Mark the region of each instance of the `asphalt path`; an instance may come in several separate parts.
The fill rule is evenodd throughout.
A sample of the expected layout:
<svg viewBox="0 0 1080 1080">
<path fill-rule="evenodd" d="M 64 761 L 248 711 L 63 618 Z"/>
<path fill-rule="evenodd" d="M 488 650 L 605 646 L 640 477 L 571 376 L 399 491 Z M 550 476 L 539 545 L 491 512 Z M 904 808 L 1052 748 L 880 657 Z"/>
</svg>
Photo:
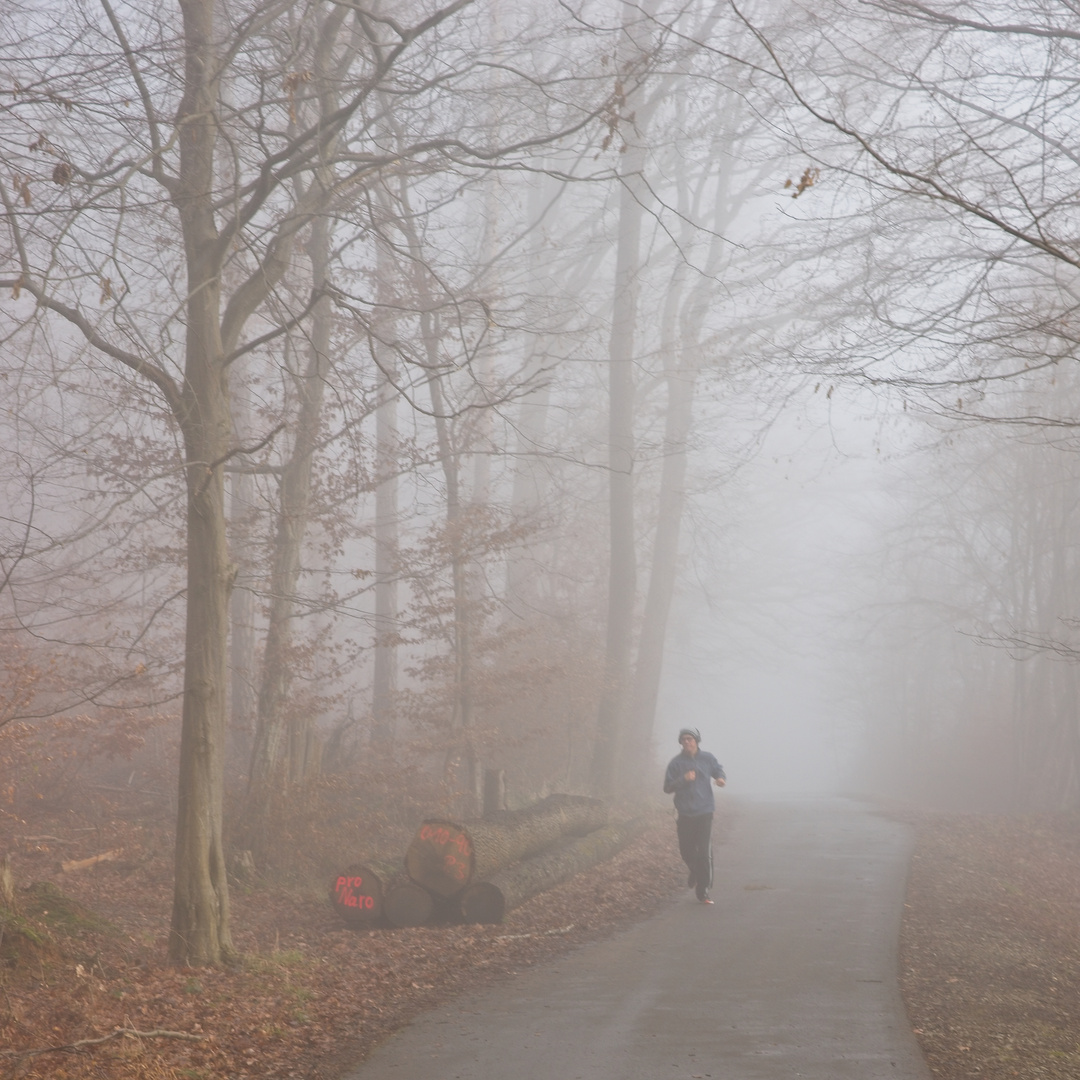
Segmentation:
<svg viewBox="0 0 1080 1080">
<path fill-rule="evenodd" d="M 908 828 L 855 801 L 824 798 L 782 802 L 734 798 L 724 793 L 714 832 L 716 906 L 698 905 L 691 889 L 655 916 L 607 940 L 587 946 L 425 1014 L 389 1039 L 349 1076 L 349 1080 L 786 1080 L 799 1077 L 815 1080 L 929 1080 L 930 1075 L 911 1032 L 897 985 L 897 942 L 912 838 Z"/>
</svg>

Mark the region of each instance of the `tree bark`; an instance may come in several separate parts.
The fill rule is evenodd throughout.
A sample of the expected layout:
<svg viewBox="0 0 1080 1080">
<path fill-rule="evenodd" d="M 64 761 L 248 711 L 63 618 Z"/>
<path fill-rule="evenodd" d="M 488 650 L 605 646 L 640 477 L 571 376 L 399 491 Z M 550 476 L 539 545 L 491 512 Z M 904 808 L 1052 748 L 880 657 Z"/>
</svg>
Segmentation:
<svg viewBox="0 0 1080 1080">
<path fill-rule="evenodd" d="M 472 740 L 472 690 L 471 645 L 472 631 L 467 591 L 467 576 L 461 484 L 460 455 L 454 443 L 440 379 L 437 320 L 426 310 L 421 317 L 425 349 L 430 367 L 428 381 L 440 460 L 446 484 L 446 527 L 449 550 L 453 603 L 452 644 L 453 668 L 450 722 L 451 744 L 447 754 L 445 770 L 449 784 L 456 795 L 459 810 L 472 814 L 479 812 L 482 795 L 478 788 L 478 772 Z M 431 302 L 425 286 L 423 296 Z"/>
<path fill-rule="evenodd" d="M 619 171 L 621 184 L 612 316 L 608 355 L 608 391 L 609 565 L 604 682 L 598 708 L 591 776 L 594 790 L 603 797 L 614 794 L 626 720 L 630 689 L 637 577 L 634 510 L 635 440 L 634 436 L 635 360 L 634 353 L 640 269 L 640 241 L 644 208 L 650 197 L 644 177 L 646 149 L 643 133 L 652 107 L 640 98 L 640 89 L 629 94 L 623 108 L 631 117 L 625 122 L 636 129 L 625 134 L 627 144 Z M 646 52 L 636 20 L 642 13 L 629 4 L 624 10 L 624 29 L 628 52 L 621 65 L 628 74 L 641 64 Z"/>
<path fill-rule="evenodd" d="M 396 351 L 390 343 L 395 322 L 390 314 L 395 298 L 391 284 L 393 263 L 385 243 L 376 242 L 377 288 L 382 306 L 376 320 L 372 346 L 378 370 L 376 421 L 375 572 L 375 639 L 372 688 L 372 739 L 380 743 L 387 743 L 394 737 L 399 633 L 398 562 L 398 481 L 399 461 L 397 404 L 399 394 L 396 384 L 398 373 Z"/>
<path fill-rule="evenodd" d="M 553 795 L 526 809 L 503 812 L 489 820 L 460 823 L 433 819 L 424 821 L 410 844 L 405 857 L 406 870 L 411 880 L 441 897 L 452 898 L 460 894 L 472 881 L 485 879 L 506 865 L 544 850 L 567 835 L 583 835 L 603 827 L 607 821 L 607 807 L 600 801 L 582 796 Z"/>
<path fill-rule="evenodd" d="M 601 795 L 613 794 L 616 783 L 616 763 L 619 757 L 630 681 L 637 571 L 634 529 L 634 356 L 634 327 L 637 309 L 637 281 L 642 207 L 631 187 L 632 179 L 644 166 L 644 150 L 635 147 L 628 155 L 621 189 L 614 300 L 608 358 L 609 388 L 608 445 L 609 519 L 609 564 L 604 684 L 599 704 L 592 770 L 593 787 Z"/>
<path fill-rule="evenodd" d="M 475 923 L 500 923 L 506 913 L 524 902 L 585 870 L 610 859 L 644 832 L 655 821 L 653 817 L 643 816 L 618 825 L 609 825 L 576 839 L 564 840 L 547 851 L 504 868 L 487 880 L 469 885 L 460 898 L 460 910 L 463 921 Z"/>
<path fill-rule="evenodd" d="M 506 798 L 506 778 L 505 769 L 487 768 L 484 772 L 483 805 L 483 815 L 485 819 L 497 817 L 499 813 L 507 811 Z"/>
<path fill-rule="evenodd" d="M 250 761 L 253 743 L 257 698 L 255 688 L 256 664 L 255 606 L 251 566 L 238 561 L 237 585 L 232 592 L 230 600 L 230 710 L 229 731 L 230 737 L 229 758 L 239 768 L 245 768 Z M 235 557 L 238 540 L 242 546 L 248 537 L 247 518 L 254 492 L 253 477 L 242 471 L 231 473 L 229 488 L 229 527 Z M 238 430 L 235 435 L 241 440 L 245 432 Z"/>
<path fill-rule="evenodd" d="M 179 111 L 180 172 L 175 197 L 181 219 L 188 273 L 187 330 L 180 424 L 184 439 L 187 497 L 187 611 L 175 861 L 175 889 L 167 958 L 174 965 L 218 964 L 233 952 L 229 927 L 229 904 L 222 834 L 222 812 L 227 681 L 228 603 L 234 572 L 227 554 L 223 470 L 231 435 L 226 368 L 220 330 L 220 262 L 212 202 L 217 95 L 213 0 L 181 0 L 186 48 L 185 91 Z"/>
<path fill-rule="evenodd" d="M 633 691 L 621 773 L 636 789 L 645 785 L 644 769 L 650 762 L 649 749 L 655 717 L 663 664 L 668 619 L 677 575 L 680 526 L 685 503 L 685 480 L 687 465 L 687 440 L 691 425 L 695 375 L 693 371 L 674 372 L 668 371 L 668 403 L 665 422 L 664 454 L 651 568 L 634 673 Z"/>
</svg>

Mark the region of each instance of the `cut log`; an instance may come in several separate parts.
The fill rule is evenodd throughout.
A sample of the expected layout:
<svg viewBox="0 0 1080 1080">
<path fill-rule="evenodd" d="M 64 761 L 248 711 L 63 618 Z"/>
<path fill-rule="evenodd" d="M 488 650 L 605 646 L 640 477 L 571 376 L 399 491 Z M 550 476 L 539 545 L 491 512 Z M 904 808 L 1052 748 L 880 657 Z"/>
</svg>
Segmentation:
<svg viewBox="0 0 1080 1080">
<path fill-rule="evenodd" d="M 468 923 L 498 923 L 502 921 L 507 910 L 505 894 L 499 886 L 490 882 L 475 882 L 466 888 L 460 899 L 460 912 L 462 921 Z M 542 855 L 534 858 L 542 859 Z M 572 844 L 577 841 L 567 841 Z"/>
<path fill-rule="evenodd" d="M 428 819 L 421 823 L 406 852 L 405 869 L 411 881 L 429 891 L 443 897 L 455 897 L 468 883 L 473 873 L 473 842 L 465 826 L 451 821 Z"/>
<path fill-rule="evenodd" d="M 569 835 L 585 835 L 607 824 L 607 808 L 601 801 L 584 796 L 560 794 L 551 796 L 523 810 L 498 812 L 489 819 L 464 823 L 433 819 L 424 821 L 414 836 L 404 859 L 409 879 L 440 897 L 455 898 L 473 881 L 485 880 L 505 866 L 545 850 Z"/>
<path fill-rule="evenodd" d="M 380 877 L 366 865 L 354 864 L 335 877 L 329 891 L 330 900 L 336 912 L 348 926 L 356 928 L 370 926 L 382 917 L 384 909 L 384 889 Z"/>
<path fill-rule="evenodd" d="M 580 838 L 565 840 L 546 852 L 504 868 L 488 880 L 471 884 L 463 893 L 460 900 L 461 917 L 467 923 L 500 923 L 506 913 L 524 902 L 585 870 L 610 859 L 655 823 L 655 817 L 643 816 L 622 824 L 605 827 Z"/>
<path fill-rule="evenodd" d="M 426 925 L 433 920 L 436 908 L 435 899 L 428 890 L 412 882 L 404 882 L 388 888 L 384 903 L 384 910 L 387 921 L 392 925 L 399 928 L 412 927 Z"/>
</svg>

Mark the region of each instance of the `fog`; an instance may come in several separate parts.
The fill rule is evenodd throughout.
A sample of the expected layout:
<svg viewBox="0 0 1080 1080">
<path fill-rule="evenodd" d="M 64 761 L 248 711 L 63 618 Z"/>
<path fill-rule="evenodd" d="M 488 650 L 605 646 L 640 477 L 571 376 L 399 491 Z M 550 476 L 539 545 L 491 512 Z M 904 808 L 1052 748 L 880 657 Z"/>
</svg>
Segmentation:
<svg viewBox="0 0 1080 1080">
<path fill-rule="evenodd" d="M 724 763 L 732 790 L 760 793 L 831 793 L 857 790 L 866 719 L 855 696 L 854 669 L 867 660 L 851 629 L 873 598 L 864 565 L 882 513 L 882 488 L 889 475 L 880 453 L 889 420 L 866 413 L 872 403 L 825 397 L 807 385 L 769 429 L 757 451 L 722 492 L 700 492 L 697 497 L 702 513 L 693 517 L 696 529 L 708 530 L 709 523 L 726 522 L 720 535 L 691 537 L 684 580 L 676 599 L 656 736 L 663 757 L 675 743 L 674 732 L 685 723 L 700 728 L 705 744 Z"/>
<path fill-rule="evenodd" d="M 630 802 L 650 795 L 682 725 L 698 726 L 741 792 L 844 792 L 969 809 L 1062 810 L 1080 801 L 1080 504 L 1076 492 L 1080 270 L 1075 221 L 1076 36 L 1068 6 L 1038 5 L 1039 30 L 956 21 L 920 4 L 637 4 L 632 2 L 403 4 L 393 20 L 317 0 L 288 10 L 192 1 L 218 36 L 196 33 L 174 6 L 98 8 L 24 0 L 0 13 L 0 43 L 14 89 L 0 114 L 2 466 L 0 477 L 0 733 L 27 741 L 77 731 L 89 753 L 143 753 L 138 767 L 183 777 L 177 829 L 191 884 L 220 879 L 227 789 L 239 843 L 270 859 L 272 807 L 335 784 L 406 799 L 464 817 L 562 789 Z M 38 775 L 0 755 L 3 791 Z M 398 771 L 408 758 L 406 791 L 378 786 Z"/>
</svg>

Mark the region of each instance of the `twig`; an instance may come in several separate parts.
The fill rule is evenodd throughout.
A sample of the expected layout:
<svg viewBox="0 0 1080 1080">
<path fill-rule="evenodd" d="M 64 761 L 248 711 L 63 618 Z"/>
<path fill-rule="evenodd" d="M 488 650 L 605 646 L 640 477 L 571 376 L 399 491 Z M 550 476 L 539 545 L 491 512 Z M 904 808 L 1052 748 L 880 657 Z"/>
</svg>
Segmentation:
<svg viewBox="0 0 1080 1080">
<path fill-rule="evenodd" d="M 116 1027 L 110 1034 L 97 1038 L 79 1040 L 73 1043 L 56 1046 L 15 1051 L 11 1050 L 0 1050 L 0 1056 L 12 1058 L 24 1058 L 48 1053 L 76 1051 L 85 1046 L 98 1045 L 118 1037 L 139 1038 L 171 1038 L 195 1042 L 205 1040 L 208 1036 L 164 1029 L 156 1029 L 148 1031 L 140 1031 L 134 1028 Z"/>
<path fill-rule="evenodd" d="M 95 784 L 85 785 L 93 790 L 117 792 L 126 794 L 132 793 L 155 796 L 159 796 L 163 793 L 157 790 L 145 789 L 135 789 L 129 786 L 121 787 L 111 785 Z"/>
<path fill-rule="evenodd" d="M 569 932 L 574 929 L 575 924 L 570 924 L 564 927 L 550 929 L 539 933 L 526 933 L 503 935 L 499 935 L 494 938 L 495 941 L 501 941 L 525 939 L 540 936 L 551 936 L 564 934 Z"/>
<path fill-rule="evenodd" d="M 65 872 L 69 872 L 88 868 L 102 862 L 118 860 L 124 851 L 119 848 L 79 860 L 63 861 L 60 868 Z"/>
</svg>

